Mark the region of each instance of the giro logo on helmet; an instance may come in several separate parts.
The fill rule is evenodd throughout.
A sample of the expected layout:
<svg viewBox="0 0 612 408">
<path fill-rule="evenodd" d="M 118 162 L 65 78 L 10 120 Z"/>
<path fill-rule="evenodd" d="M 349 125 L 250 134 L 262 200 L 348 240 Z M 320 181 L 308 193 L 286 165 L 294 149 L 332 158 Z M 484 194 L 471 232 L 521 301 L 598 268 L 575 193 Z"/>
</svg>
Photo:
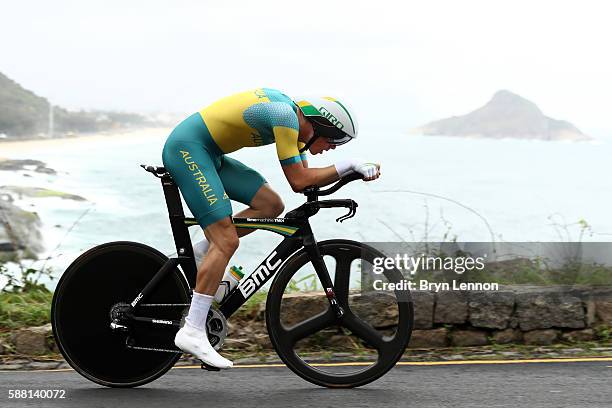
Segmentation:
<svg viewBox="0 0 612 408">
<path fill-rule="evenodd" d="M 321 112 L 322 116 L 329 120 L 333 125 L 340 129 L 344 129 L 344 124 L 331 113 L 324 107 L 322 106 L 317 109 Z"/>
</svg>

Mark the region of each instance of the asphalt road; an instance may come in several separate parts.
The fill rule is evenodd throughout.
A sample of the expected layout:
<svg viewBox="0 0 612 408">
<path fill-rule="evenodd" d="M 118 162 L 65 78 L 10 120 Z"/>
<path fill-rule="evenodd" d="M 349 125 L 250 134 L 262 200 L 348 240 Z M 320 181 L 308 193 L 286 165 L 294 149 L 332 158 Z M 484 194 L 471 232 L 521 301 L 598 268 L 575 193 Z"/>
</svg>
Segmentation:
<svg viewBox="0 0 612 408">
<path fill-rule="evenodd" d="M 135 389 L 109 389 L 90 382 L 73 371 L 0 372 L 0 407 L 144 407 L 149 408 L 164 407 L 257 407 L 261 408 L 276 407 L 454 407 L 612 407 L 612 361 L 565 363 L 496 364 L 475 365 L 463 364 L 428 366 L 398 366 L 376 382 L 360 388 L 347 390 L 324 389 L 307 383 L 284 367 L 256 368 L 235 368 L 229 371 L 214 373 L 194 368 L 175 368 L 156 381 Z M 53 400 L 33 399 L 9 399 L 10 389 L 28 390 L 47 389 L 65 390 L 65 398 Z"/>
</svg>

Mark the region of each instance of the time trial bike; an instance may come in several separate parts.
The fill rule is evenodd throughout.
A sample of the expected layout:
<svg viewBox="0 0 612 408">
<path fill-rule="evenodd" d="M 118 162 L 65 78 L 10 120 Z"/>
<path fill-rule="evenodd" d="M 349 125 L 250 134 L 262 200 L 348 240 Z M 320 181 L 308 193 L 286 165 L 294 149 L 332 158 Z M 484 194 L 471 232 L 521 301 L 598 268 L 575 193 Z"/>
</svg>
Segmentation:
<svg viewBox="0 0 612 408">
<path fill-rule="evenodd" d="M 223 346 L 228 329 L 227 320 L 257 291 L 274 277 L 268 291 L 265 309 L 266 326 L 272 345 L 286 366 L 305 380 L 321 386 L 340 388 L 361 386 L 377 379 L 390 370 L 401 357 L 409 341 L 414 322 L 413 305 L 409 292 L 404 290 L 381 293 L 356 292 L 350 287 L 360 280 L 350 276 L 352 271 L 359 274 L 364 265 L 372 265 L 375 258 L 385 256 L 373 247 L 351 240 L 335 239 L 316 242 L 308 219 L 323 208 L 348 208 L 348 213 L 336 220 L 342 222 L 356 214 L 357 203 L 351 199 L 318 200 L 360 177 L 353 174 L 324 190 L 314 187 L 303 190 L 307 201 L 281 218 L 266 219 L 232 218 L 236 227 L 266 230 L 282 235 L 285 239 L 208 314 L 207 331 L 212 345 L 217 349 Z M 106 243 L 88 250 L 71 263 L 59 281 L 52 302 L 52 328 L 58 348 L 68 363 L 81 375 L 101 385 L 113 387 L 135 387 L 157 379 L 173 367 L 183 352 L 174 345 L 175 334 L 184 322 L 190 303 L 197 272 L 188 228 L 198 225 L 195 219 L 185 216 L 177 186 L 163 167 L 140 165 L 161 180 L 177 253 L 176 257 L 169 258 L 159 251 L 141 243 L 122 241 Z M 289 317 L 284 314 L 295 290 L 295 276 L 306 269 L 312 271 L 322 289 L 323 309 L 310 316 L 307 310 Z M 311 358 L 306 351 L 307 339 L 325 332 L 331 333 L 335 343 L 354 345 L 364 360 L 354 364 L 331 364 L 319 355 Z M 390 282 L 399 282 L 403 277 L 397 269 L 386 269 L 381 277 Z"/>
</svg>

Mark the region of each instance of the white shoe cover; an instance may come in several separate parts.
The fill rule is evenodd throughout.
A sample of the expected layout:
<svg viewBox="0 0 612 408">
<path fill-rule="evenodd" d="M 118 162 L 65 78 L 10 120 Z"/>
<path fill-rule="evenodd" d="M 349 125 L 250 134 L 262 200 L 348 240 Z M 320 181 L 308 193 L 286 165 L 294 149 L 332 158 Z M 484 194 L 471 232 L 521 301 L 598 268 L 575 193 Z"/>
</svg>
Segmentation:
<svg viewBox="0 0 612 408">
<path fill-rule="evenodd" d="M 186 323 L 177 333 L 174 341 L 176 346 L 185 352 L 193 355 L 207 364 L 222 369 L 232 368 L 233 364 L 232 361 L 228 360 L 217 353 L 211 345 L 204 331 L 199 330 Z"/>
</svg>

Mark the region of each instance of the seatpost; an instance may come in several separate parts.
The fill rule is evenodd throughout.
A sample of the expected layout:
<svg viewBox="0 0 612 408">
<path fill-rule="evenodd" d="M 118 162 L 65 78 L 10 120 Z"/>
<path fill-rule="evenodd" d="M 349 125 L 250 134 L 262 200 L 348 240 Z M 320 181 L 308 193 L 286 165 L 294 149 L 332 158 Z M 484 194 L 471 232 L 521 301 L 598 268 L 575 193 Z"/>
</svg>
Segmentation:
<svg viewBox="0 0 612 408">
<path fill-rule="evenodd" d="M 170 176 L 166 174 L 161 177 L 161 181 L 169 215 L 170 223 L 179 260 L 191 288 L 195 287 L 197 268 L 195 264 L 193 250 L 187 226 L 185 224 L 185 217 L 178 188 Z"/>
</svg>

